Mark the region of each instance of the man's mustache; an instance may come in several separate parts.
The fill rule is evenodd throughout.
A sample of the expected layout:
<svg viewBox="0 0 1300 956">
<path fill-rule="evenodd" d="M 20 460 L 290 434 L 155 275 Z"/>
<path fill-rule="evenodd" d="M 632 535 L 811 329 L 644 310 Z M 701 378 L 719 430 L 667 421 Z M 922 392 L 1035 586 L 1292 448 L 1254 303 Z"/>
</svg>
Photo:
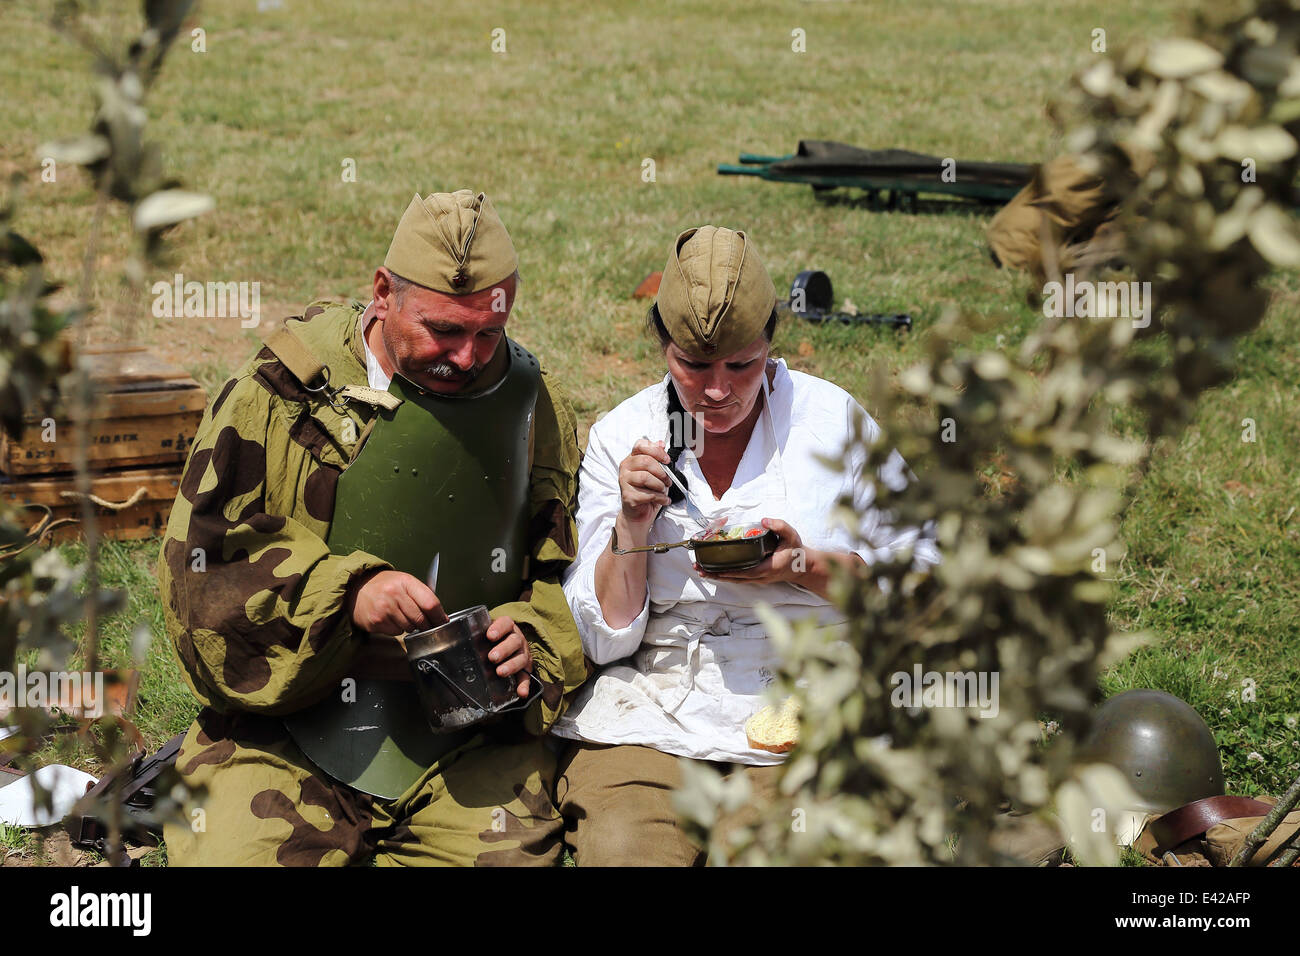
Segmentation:
<svg viewBox="0 0 1300 956">
<path fill-rule="evenodd" d="M 432 378 L 447 381 L 464 381 L 474 378 L 481 372 L 483 365 L 476 362 L 468 371 L 462 370 L 449 363 L 443 362 L 428 367 L 424 370 L 424 374 Z"/>
</svg>

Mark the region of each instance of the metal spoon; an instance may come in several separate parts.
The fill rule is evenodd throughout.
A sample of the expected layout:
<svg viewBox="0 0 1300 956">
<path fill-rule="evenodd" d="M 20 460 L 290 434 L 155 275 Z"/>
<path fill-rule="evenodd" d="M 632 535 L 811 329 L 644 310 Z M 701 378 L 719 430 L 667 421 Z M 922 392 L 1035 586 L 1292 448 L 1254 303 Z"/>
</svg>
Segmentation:
<svg viewBox="0 0 1300 956">
<path fill-rule="evenodd" d="M 690 493 L 669 467 L 664 466 L 665 473 L 672 482 L 683 494 L 688 515 L 702 527 L 708 530 L 713 530 L 710 526 L 712 522 L 707 519 L 695 503 Z"/>
<path fill-rule="evenodd" d="M 435 555 L 431 563 L 426 580 L 427 585 L 431 591 L 437 592 L 437 585 L 440 562 L 440 552 L 434 554 Z M 431 627 L 441 625 L 449 620 L 447 613 L 444 608 L 440 613 L 440 620 L 431 617 L 427 619 Z"/>
<path fill-rule="evenodd" d="M 725 524 L 725 518 L 715 519 L 711 521 L 705 517 L 703 513 L 696 505 L 690 493 L 681 481 L 676 476 L 671 469 L 661 463 L 666 475 L 670 480 L 683 494 L 688 516 L 708 532 L 716 530 Z M 651 441 L 648 437 L 644 435 L 640 437 L 644 441 Z"/>
</svg>

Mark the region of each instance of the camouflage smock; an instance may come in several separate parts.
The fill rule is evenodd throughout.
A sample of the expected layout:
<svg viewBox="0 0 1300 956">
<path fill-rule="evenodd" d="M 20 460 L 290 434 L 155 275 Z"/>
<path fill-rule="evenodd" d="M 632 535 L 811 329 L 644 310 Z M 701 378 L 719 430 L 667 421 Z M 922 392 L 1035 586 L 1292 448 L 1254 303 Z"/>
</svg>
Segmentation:
<svg viewBox="0 0 1300 956">
<path fill-rule="evenodd" d="M 359 574 L 390 567 L 381 557 L 369 553 L 331 554 L 326 543 L 339 475 L 362 445 L 374 409 L 352 401 L 345 415 L 309 392 L 265 346 L 225 384 L 204 415 L 188 459 L 163 543 L 158 574 L 166 628 L 191 690 L 203 705 L 222 712 L 237 710 L 281 716 L 307 707 L 338 686 L 367 635 L 354 629 L 343 608 L 349 582 Z M 526 730 L 543 734 L 563 711 L 565 696 L 581 684 L 587 672 L 580 640 L 559 580 L 574 557 L 576 534 L 573 516 L 579 460 L 575 413 L 544 369 L 534 415 L 533 463 L 530 470 L 527 586 L 517 600 L 491 609 L 492 617 L 511 616 L 527 637 L 544 690 L 541 705 L 527 710 Z M 316 303 L 286 324 L 331 372 L 331 385 L 367 385 L 367 376 L 358 320 L 363 306 Z"/>
</svg>

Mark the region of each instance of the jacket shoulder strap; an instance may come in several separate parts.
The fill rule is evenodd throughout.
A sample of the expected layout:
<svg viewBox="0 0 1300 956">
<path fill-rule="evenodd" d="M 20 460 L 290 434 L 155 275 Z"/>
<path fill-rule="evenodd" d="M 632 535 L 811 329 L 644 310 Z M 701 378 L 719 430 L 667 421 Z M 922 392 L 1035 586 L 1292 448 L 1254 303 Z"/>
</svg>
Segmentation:
<svg viewBox="0 0 1300 956">
<path fill-rule="evenodd" d="M 264 339 L 264 343 L 289 371 L 305 386 L 309 386 L 318 378 L 325 374 L 326 367 L 286 325 L 283 324 Z"/>
<path fill-rule="evenodd" d="M 401 405 L 402 400 L 388 392 L 357 385 L 348 385 L 335 389 L 330 386 L 330 371 L 286 324 L 283 324 L 264 339 L 264 344 L 281 363 L 307 388 L 312 391 L 322 392 L 333 406 L 340 398 L 343 402 L 354 400 L 372 406 L 392 410 Z M 318 386 L 311 385 L 318 378 L 323 382 Z"/>
</svg>

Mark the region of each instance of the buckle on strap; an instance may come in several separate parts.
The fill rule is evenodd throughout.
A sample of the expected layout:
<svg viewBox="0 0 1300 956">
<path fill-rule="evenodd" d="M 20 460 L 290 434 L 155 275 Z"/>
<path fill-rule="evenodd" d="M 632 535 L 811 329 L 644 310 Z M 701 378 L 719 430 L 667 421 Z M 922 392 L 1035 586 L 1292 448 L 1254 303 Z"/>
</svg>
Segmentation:
<svg viewBox="0 0 1300 956">
<path fill-rule="evenodd" d="M 310 386 L 305 380 L 302 384 L 304 389 L 315 394 L 321 395 L 330 407 L 337 412 L 343 414 L 347 412 L 346 399 L 342 397 L 341 390 L 332 388 L 330 384 L 330 370 L 328 365 L 321 365 L 319 374 L 322 379 L 322 384 L 318 386 Z"/>
<path fill-rule="evenodd" d="M 277 329 L 264 340 L 264 344 L 301 384 L 305 390 L 324 399 L 332 409 L 341 414 L 348 413 L 347 402 L 355 400 L 371 406 L 393 410 L 401 404 L 401 399 L 388 393 L 362 386 L 346 384 L 337 388 L 331 385 L 330 366 L 323 364 L 285 324 Z M 322 383 L 314 386 L 309 384 L 319 378 Z"/>
</svg>

